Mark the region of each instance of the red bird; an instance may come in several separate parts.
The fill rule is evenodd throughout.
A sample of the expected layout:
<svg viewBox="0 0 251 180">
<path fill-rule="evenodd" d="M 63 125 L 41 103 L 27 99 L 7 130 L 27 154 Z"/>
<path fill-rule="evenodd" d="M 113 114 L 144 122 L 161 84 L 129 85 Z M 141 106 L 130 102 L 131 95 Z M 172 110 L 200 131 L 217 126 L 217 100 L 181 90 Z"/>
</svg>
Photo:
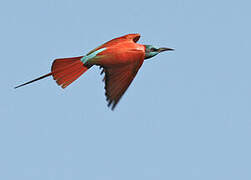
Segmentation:
<svg viewBox="0 0 251 180">
<path fill-rule="evenodd" d="M 168 48 L 157 48 L 151 45 L 144 45 L 136 43 L 140 39 L 140 34 L 127 34 L 127 35 L 113 39 L 107 42 L 93 50 L 88 53 L 87 55 L 83 56 L 68 58 L 56 59 L 53 63 L 51 68 L 51 72 L 45 75 L 38 78 L 15 87 L 16 88 L 23 86 L 52 75 L 57 84 L 64 88 L 68 86 L 90 68 L 94 65 L 100 66 L 102 70 L 101 74 L 105 73 L 104 79 L 105 83 L 106 97 L 107 97 L 108 105 L 113 110 L 133 80 L 142 64 L 144 60 L 152 57 L 164 51 L 171 51 L 174 49 Z"/>
</svg>

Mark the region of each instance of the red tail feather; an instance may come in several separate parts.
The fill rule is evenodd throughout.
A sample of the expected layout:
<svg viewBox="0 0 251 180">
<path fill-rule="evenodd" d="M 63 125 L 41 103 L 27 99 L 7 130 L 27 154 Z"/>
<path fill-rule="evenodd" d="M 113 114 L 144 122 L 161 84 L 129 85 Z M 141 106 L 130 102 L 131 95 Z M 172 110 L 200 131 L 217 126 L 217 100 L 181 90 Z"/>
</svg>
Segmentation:
<svg viewBox="0 0 251 180">
<path fill-rule="evenodd" d="M 84 56 L 79 56 L 81 57 L 66 58 L 58 59 L 54 60 L 53 65 L 52 63 L 51 73 L 49 73 L 40 77 L 25 83 L 15 87 L 16 88 L 22 87 L 23 86 L 29 84 L 47 77 L 52 75 L 55 80 L 56 80 L 57 84 L 64 88 L 71 84 L 74 81 L 86 71 L 87 71 L 89 67 L 87 67 L 82 63 L 81 58 Z"/>
<path fill-rule="evenodd" d="M 58 59 L 57 59 L 53 62 L 51 70 L 53 78 L 56 80 L 57 84 L 64 88 L 71 84 L 74 81 L 86 71 L 88 70 L 88 67 L 85 66 L 81 60 L 82 56 L 79 57 L 68 58 Z"/>
</svg>

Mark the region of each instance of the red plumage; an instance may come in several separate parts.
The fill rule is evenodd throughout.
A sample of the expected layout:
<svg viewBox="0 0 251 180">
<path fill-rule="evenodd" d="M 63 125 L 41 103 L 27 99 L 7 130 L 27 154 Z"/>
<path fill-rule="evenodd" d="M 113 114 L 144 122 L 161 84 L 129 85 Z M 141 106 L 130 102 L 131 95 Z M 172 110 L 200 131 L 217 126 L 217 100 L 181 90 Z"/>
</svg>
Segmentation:
<svg viewBox="0 0 251 180">
<path fill-rule="evenodd" d="M 67 87 L 69 85 L 74 81 L 86 71 L 88 70 L 88 66 L 87 68 L 81 61 L 82 56 L 79 57 L 68 58 L 58 59 L 54 60 L 54 61 L 51 68 L 52 75 L 54 79 L 57 83 L 59 85 L 63 88 Z"/>
<path fill-rule="evenodd" d="M 57 84 L 64 88 L 71 84 L 73 82 L 91 67 L 94 65 L 97 65 L 103 68 L 101 75 L 104 71 L 105 75 L 104 79 L 105 83 L 106 96 L 108 102 L 108 106 L 112 105 L 113 110 L 117 104 L 122 96 L 125 92 L 133 80 L 146 57 L 146 47 L 147 46 L 135 43 L 140 39 L 140 34 L 129 34 L 124 36 L 116 38 L 112 40 L 107 42 L 91 51 L 85 56 L 58 59 L 54 60 L 51 68 L 51 72 L 45 75 L 16 87 L 17 88 L 52 75 Z M 167 50 L 173 50 L 168 48 L 160 48 L 158 49 L 150 47 L 150 50 L 155 51 L 155 54 Z M 146 58 L 152 57 L 154 55 L 151 55 Z"/>
</svg>

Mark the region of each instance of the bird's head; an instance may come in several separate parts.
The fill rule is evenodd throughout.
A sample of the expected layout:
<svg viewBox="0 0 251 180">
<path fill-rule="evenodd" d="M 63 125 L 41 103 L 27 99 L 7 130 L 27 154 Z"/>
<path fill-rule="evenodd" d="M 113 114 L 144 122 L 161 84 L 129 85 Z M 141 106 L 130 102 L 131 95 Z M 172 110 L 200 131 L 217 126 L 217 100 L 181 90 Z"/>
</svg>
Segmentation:
<svg viewBox="0 0 251 180">
<path fill-rule="evenodd" d="M 167 48 L 158 48 L 151 45 L 144 45 L 145 47 L 145 59 L 147 59 L 152 57 L 162 52 L 167 51 L 172 51 L 175 49 Z"/>
</svg>

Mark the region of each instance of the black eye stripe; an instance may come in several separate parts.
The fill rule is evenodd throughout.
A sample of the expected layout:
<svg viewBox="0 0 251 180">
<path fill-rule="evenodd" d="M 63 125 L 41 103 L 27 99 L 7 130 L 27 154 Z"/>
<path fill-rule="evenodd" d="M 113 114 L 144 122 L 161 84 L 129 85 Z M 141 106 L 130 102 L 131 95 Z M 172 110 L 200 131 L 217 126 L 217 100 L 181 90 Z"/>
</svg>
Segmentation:
<svg viewBox="0 0 251 180">
<path fill-rule="evenodd" d="M 151 48 L 151 51 L 156 51 L 159 50 L 155 48 Z"/>
</svg>

